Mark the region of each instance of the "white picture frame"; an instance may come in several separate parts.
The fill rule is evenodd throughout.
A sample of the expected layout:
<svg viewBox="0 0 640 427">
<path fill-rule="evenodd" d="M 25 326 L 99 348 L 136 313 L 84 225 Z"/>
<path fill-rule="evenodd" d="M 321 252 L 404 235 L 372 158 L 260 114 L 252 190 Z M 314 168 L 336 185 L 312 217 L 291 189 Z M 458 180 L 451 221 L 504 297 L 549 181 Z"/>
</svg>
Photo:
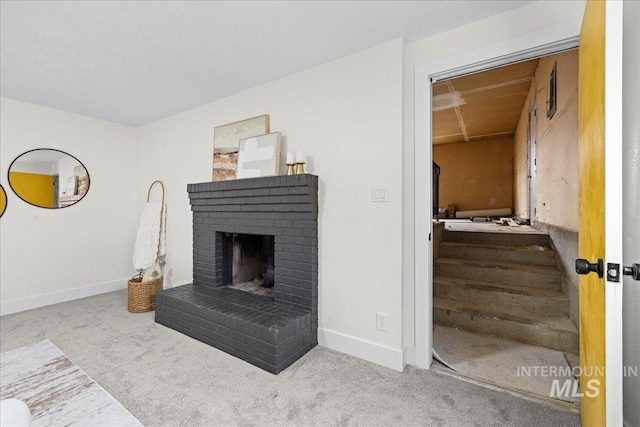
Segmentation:
<svg viewBox="0 0 640 427">
<path fill-rule="evenodd" d="M 262 135 L 241 139 L 239 143 L 239 149 L 236 178 L 252 178 L 268 176 L 275 176 L 279 175 L 281 136 L 281 132 L 275 132 Z"/>
</svg>

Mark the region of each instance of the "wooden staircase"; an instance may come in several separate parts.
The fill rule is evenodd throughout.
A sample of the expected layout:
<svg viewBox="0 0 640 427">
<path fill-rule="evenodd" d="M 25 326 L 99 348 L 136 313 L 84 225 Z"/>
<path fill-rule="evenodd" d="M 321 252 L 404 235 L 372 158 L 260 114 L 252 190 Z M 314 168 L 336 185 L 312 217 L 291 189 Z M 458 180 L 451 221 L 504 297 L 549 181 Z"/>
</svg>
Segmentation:
<svg viewBox="0 0 640 427">
<path fill-rule="evenodd" d="M 440 256 L 435 263 L 434 290 L 434 322 L 439 325 L 452 327 L 538 346 L 574 353 L 578 353 L 579 343 L 578 332 L 568 317 L 569 302 L 561 289 L 561 273 L 556 267 L 554 252 L 547 234 L 523 234 L 458 231 L 445 230 L 440 245 Z"/>
</svg>

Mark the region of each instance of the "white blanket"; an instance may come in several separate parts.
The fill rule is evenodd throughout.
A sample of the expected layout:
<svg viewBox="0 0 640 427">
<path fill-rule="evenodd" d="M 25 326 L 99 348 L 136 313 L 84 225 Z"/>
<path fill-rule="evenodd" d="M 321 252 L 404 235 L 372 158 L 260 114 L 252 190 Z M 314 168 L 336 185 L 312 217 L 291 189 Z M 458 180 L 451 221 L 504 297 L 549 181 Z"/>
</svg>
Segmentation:
<svg viewBox="0 0 640 427">
<path fill-rule="evenodd" d="M 162 202 L 152 200 L 146 203 L 140 222 L 135 241 L 133 257 L 133 263 L 134 269 L 139 271 L 148 269 L 155 262 L 157 258 L 166 254 L 166 208 L 162 209 Z M 161 212 L 163 212 L 161 226 Z"/>
</svg>

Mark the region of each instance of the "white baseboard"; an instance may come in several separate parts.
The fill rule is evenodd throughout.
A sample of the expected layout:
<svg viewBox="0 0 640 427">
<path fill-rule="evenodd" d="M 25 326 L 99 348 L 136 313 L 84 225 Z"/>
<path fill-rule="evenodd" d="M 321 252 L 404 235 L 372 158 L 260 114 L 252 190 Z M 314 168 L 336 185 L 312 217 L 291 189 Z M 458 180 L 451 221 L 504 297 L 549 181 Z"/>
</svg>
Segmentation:
<svg viewBox="0 0 640 427">
<path fill-rule="evenodd" d="M 402 351 L 358 338 L 322 328 L 318 328 L 318 345 L 359 358 L 397 371 L 402 372 L 404 368 L 404 360 Z"/>
<path fill-rule="evenodd" d="M 129 277 L 122 279 L 61 291 L 25 298 L 12 300 L 0 303 L 0 316 L 29 310 L 46 306 L 88 297 L 121 289 L 126 289 Z"/>
<path fill-rule="evenodd" d="M 404 366 L 410 365 L 415 367 L 416 363 L 415 348 L 413 347 L 405 346 L 403 350 L 403 360 Z"/>
</svg>

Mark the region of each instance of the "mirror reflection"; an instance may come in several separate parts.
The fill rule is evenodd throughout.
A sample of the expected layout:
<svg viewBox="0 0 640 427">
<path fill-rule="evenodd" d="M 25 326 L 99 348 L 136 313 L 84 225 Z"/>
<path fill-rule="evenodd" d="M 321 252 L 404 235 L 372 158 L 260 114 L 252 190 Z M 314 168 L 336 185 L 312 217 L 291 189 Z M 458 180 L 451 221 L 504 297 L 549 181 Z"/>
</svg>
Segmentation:
<svg viewBox="0 0 640 427">
<path fill-rule="evenodd" d="M 7 198 L 6 193 L 3 186 L 1 184 L 0 187 L 0 216 L 1 218 L 6 209 L 7 203 Z"/>
<path fill-rule="evenodd" d="M 65 152 L 53 149 L 37 149 L 23 153 L 14 160 L 9 169 L 9 184 L 16 195 L 28 203 L 43 208 L 62 208 L 75 204 L 83 198 L 89 189 L 89 175 L 83 164 L 79 160 Z"/>
</svg>

